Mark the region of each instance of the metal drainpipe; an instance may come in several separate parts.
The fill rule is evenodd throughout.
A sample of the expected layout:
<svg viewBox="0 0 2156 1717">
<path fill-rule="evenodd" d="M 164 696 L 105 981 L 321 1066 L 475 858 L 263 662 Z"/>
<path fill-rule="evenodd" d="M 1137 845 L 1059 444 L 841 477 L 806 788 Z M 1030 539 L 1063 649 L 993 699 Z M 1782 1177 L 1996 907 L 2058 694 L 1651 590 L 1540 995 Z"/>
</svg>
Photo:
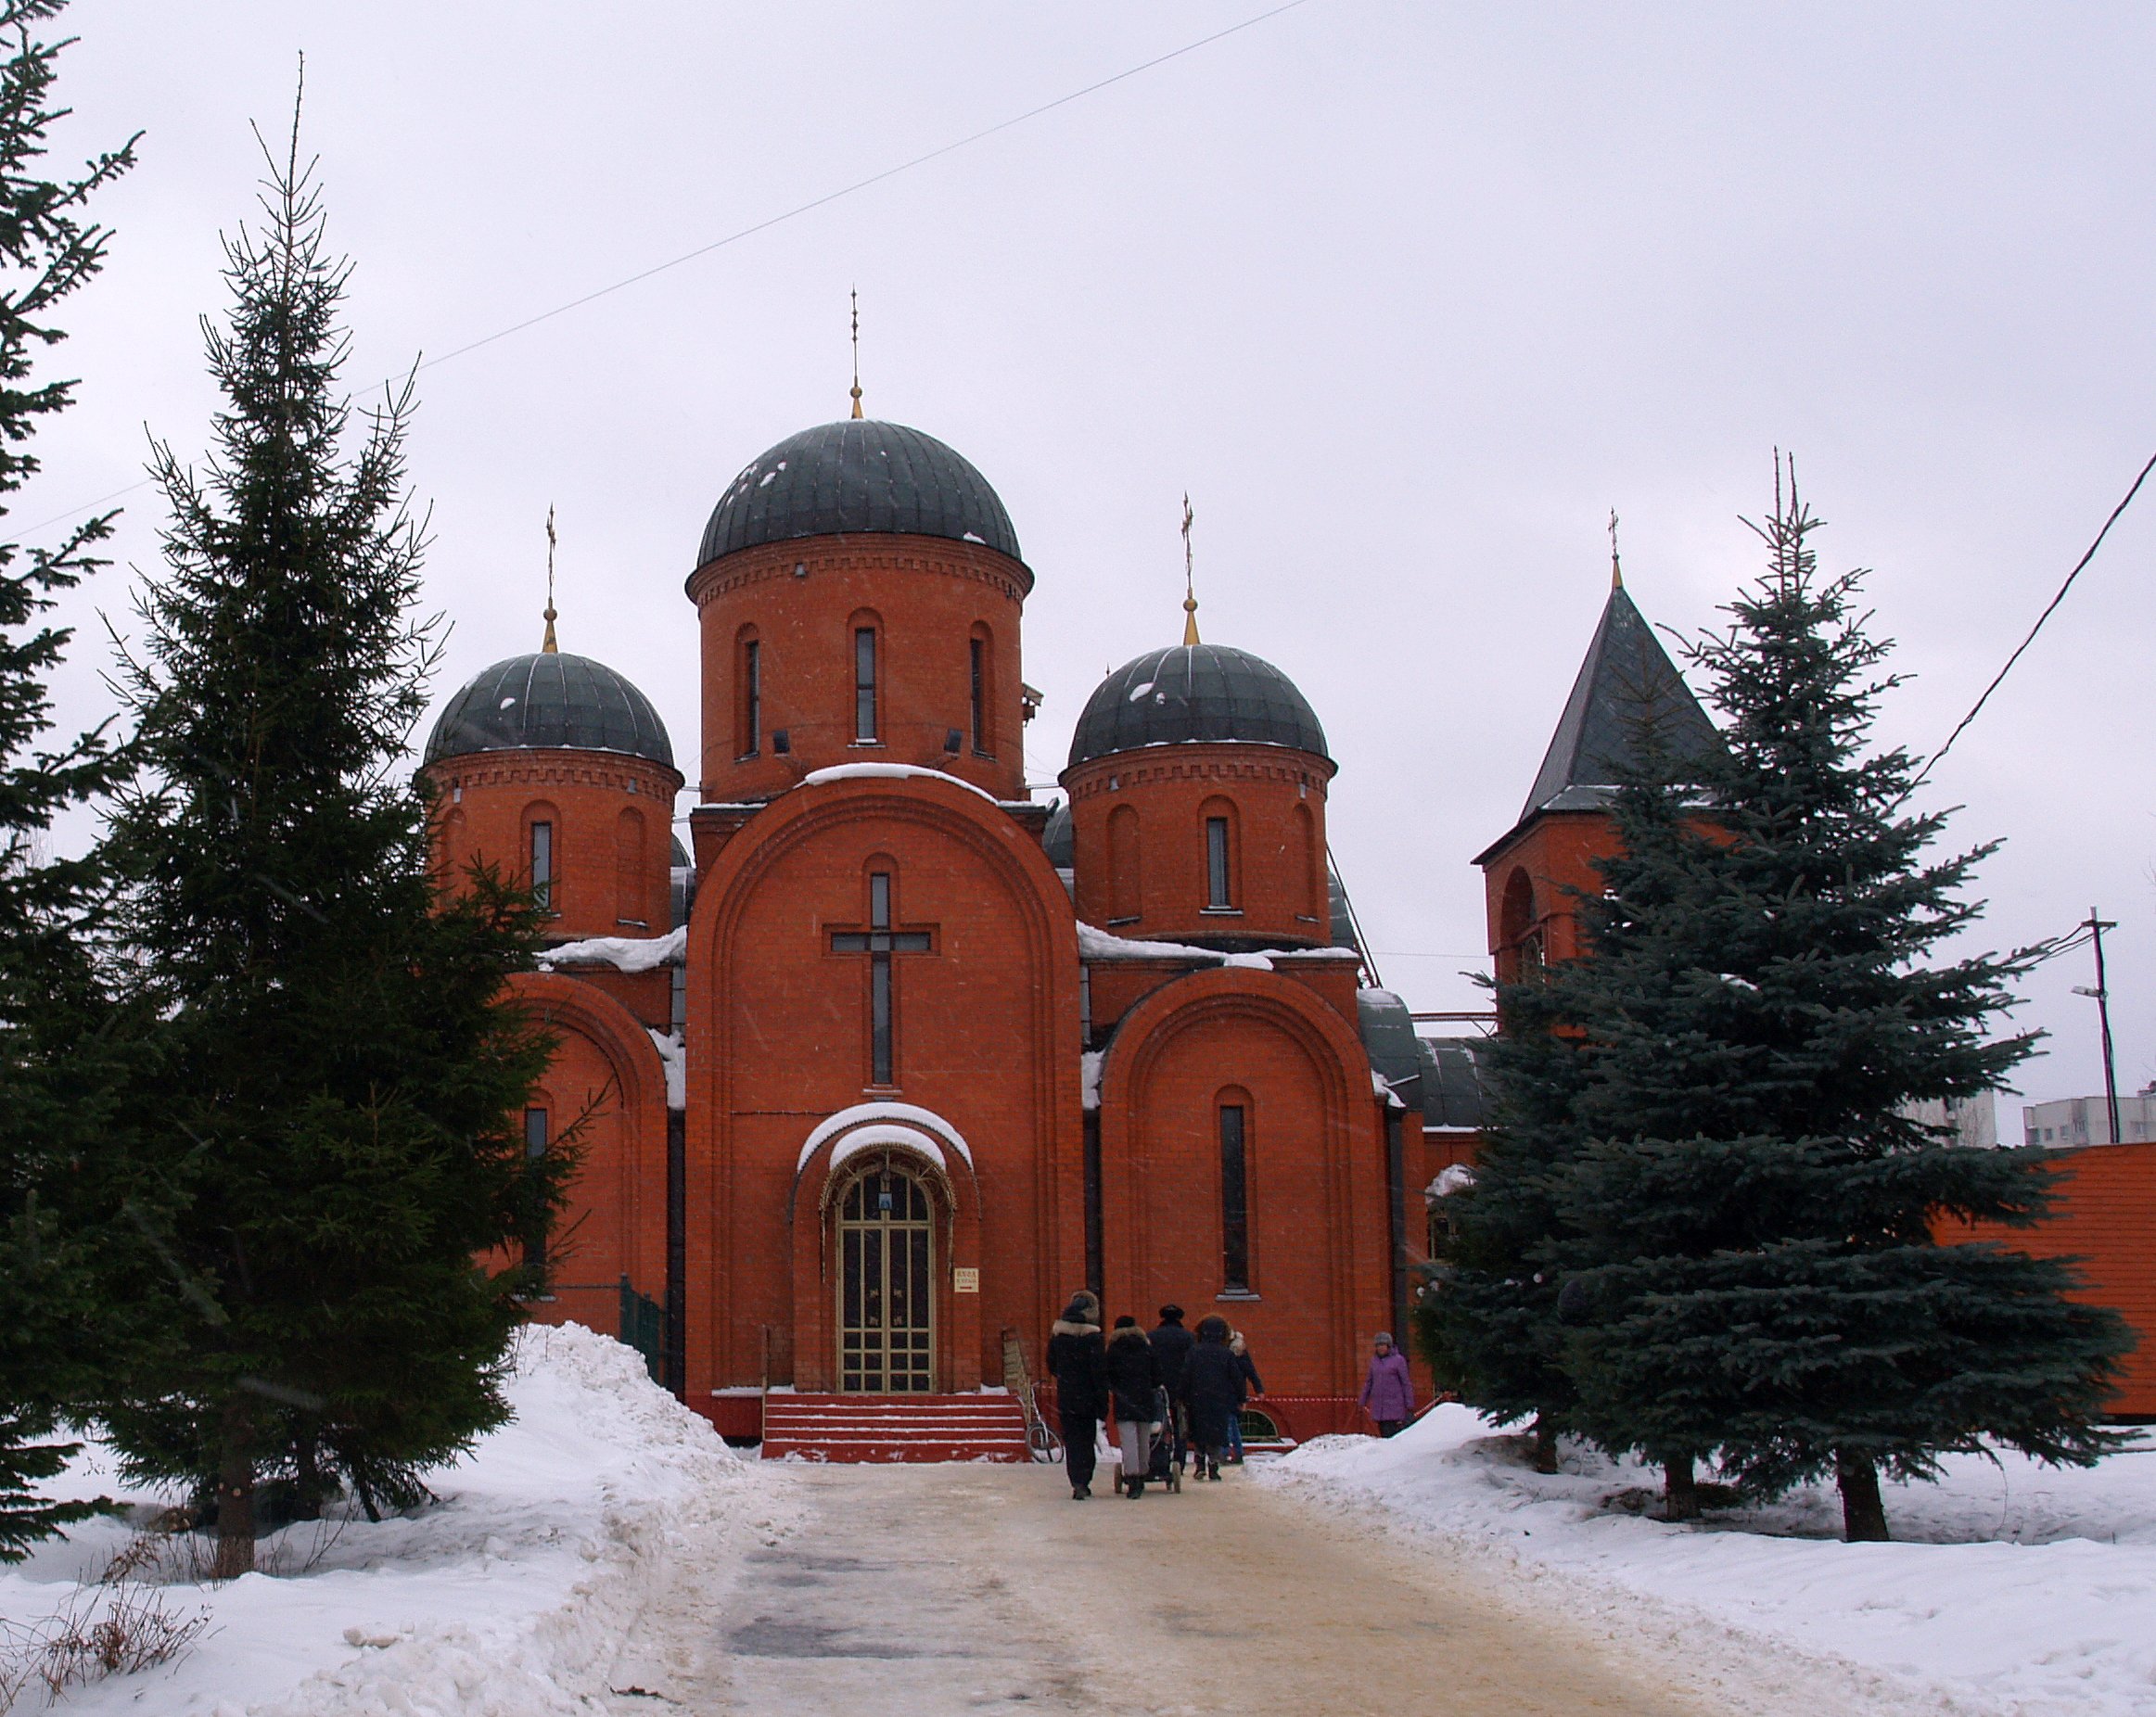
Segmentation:
<svg viewBox="0 0 2156 1717">
<path fill-rule="evenodd" d="M 1387 1105 L 1384 1112 L 1388 1185 L 1388 1224 L 1391 1244 L 1391 1273 L 1394 1333 L 1401 1351 L 1406 1353 L 1408 1313 L 1404 1145 L 1403 1124 L 1405 1111 Z"/>
</svg>

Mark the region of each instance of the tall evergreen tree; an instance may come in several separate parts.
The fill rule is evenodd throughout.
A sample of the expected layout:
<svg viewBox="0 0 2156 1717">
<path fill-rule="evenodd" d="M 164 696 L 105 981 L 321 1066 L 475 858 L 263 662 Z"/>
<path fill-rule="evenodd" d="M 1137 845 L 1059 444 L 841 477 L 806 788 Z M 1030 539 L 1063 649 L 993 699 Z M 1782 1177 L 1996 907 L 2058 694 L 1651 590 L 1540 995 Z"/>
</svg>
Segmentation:
<svg viewBox="0 0 2156 1717">
<path fill-rule="evenodd" d="M 425 533 L 407 510 L 402 449 L 412 393 L 390 392 L 348 451 L 351 413 L 336 382 L 350 346 L 339 322 L 351 265 L 328 259 L 313 168 L 299 162 L 297 112 L 290 153 L 270 163 L 261 226 L 227 242 L 230 325 L 204 323 L 210 362 L 225 400 L 204 477 L 158 443 L 152 466 L 171 512 L 163 570 L 140 605 L 145 642 L 124 668 L 146 767 L 115 819 L 109 842 L 143 995 L 156 1006 L 162 1077 L 134 1096 L 143 1144 L 135 1209 L 160 1262 L 143 1291 L 159 1295 L 170 1332 L 102 1410 L 132 1472 L 190 1480 L 215 1507 L 221 1574 L 252 1566 L 258 1482 L 289 1481 L 303 1511 L 339 1475 L 372 1512 L 424 1494 L 419 1476 L 506 1416 L 500 1385 L 522 1273 L 477 1267 L 559 1202 L 566 1157 L 529 1160 L 513 1119 L 552 1052 L 549 1037 L 504 996 L 504 977 L 529 963 L 537 927 L 529 897 L 479 872 L 451 897 L 429 871 L 426 790 L 402 772 L 434 653 L 434 623 L 414 619 Z"/>
<path fill-rule="evenodd" d="M 1576 1034 L 1565 1031 L 1557 996 L 1537 970 L 1497 986 L 1503 1029 L 1482 1051 L 1494 1112 L 1476 1155 L 1473 1183 L 1445 1200 L 1448 1233 L 1429 1284 L 1412 1310 L 1415 1336 L 1440 1388 L 1452 1390 L 1502 1425 L 1532 1421 L 1537 1466 L 1554 1471 L 1558 1433 L 1572 1427 L 1577 1393 L 1567 1367 L 1558 1298 L 1570 1268 L 1559 1202 L 1583 1141 L 1573 1113 L 1587 1063 Z"/>
<path fill-rule="evenodd" d="M 2029 1035 L 1986 1039 L 2027 958 L 1979 955 L 1931 965 L 1932 951 L 1981 915 L 1965 892 L 1988 847 L 1932 858 L 1945 813 L 1903 814 L 1916 768 L 1906 751 L 1870 746 L 1890 644 L 1866 635 L 1857 573 L 1822 579 L 1808 539 L 1818 524 L 1779 478 L 1767 574 L 1731 604 L 1732 626 L 1690 652 L 1726 719 L 1725 747 L 1629 782 L 1614 801 L 1622 853 L 1601 865 L 1605 895 L 1585 905 L 1590 956 L 1563 973 L 1553 1005 L 1586 1048 L 1571 1115 L 1582 1146 L 1556 1197 L 1555 1247 L 1579 1267 L 1563 1286 L 1576 1321 L 1566 1345 L 1579 1426 L 1607 1447 L 1639 1449 L 1681 1473 L 1711 1450 L 1747 1491 L 1768 1495 L 1808 1478 L 1835 1474 L 1850 1538 L 1886 1536 L 1878 1476 L 1933 1477 L 1940 1454 L 1999 1441 L 2047 1461 L 2088 1463 L 2112 1443 L 2098 1423 L 2126 1337 L 2116 1315 L 2068 1300 L 2069 1269 L 1990 1244 L 1940 1244 L 1938 1228 L 1965 1219 L 2030 1225 L 2048 1208 L 2040 1151 L 1965 1150 L 1910 1115 L 1913 1103 L 1993 1090 L 2033 1048 Z"/>
<path fill-rule="evenodd" d="M 101 1348 L 96 1237 L 78 1193 L 83 1158 L 105 1149 L 108 1091 L 114 1069 L 89 948 L 99 889 L 93 862 L 50 857 L 50 832 L 60 814 L 110 790 L 124 769 L 124 755 L 93 732 L 52 751 L 32 750 L 53 726 L 48 684 L 71 635 L 45 619 L 57 595 L 101 564 L 93 551 L 109 533 L 110 515 L 79 524 L 51 551 L 0 542 L 0 1561 L 88 1510 L 41 1497 L 36 1487 L 59 1470 L 72 1445 L 49 1441 L 58 1417 L 84 1390 Z M 110 234 L 85 214 L 91 197 L 133 163 L 133 143 L 91 160 L 78 176 L 51 179 L 40 168 L 52 128 L 66 113 L 53 104 L 57 56 L 69 44 L 41 39 L 66 0 L 0 1 L 0 515 L 39 467 L 28 446 L 42 423 L 71 403 L 71 382 L 35 379 L 38 354 L 66 337 L 54 319 L 58 305 L 98 272 Z"/>
</svg>

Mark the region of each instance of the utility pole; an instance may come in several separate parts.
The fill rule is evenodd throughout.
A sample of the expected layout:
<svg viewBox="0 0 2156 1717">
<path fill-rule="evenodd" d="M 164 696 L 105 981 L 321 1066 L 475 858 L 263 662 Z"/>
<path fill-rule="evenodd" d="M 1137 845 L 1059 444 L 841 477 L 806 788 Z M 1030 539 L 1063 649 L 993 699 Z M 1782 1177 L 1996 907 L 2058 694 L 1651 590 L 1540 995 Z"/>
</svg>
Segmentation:
<svg viewBox="0 0 2156 1717">
<path fill-rule="evenodd" d="M 2096 987 L 2075 986 L 2075 993 L 2093 998 L 2098 1002 L 2105 1081 L 2105 1092 L 2110 1143 L 2121 1142 L 2121 1120 L 2116 1087 L 2112 1040 L 2108 1013 L 2108 989 L 2102 944 L 2103 932 L 2118 927 L 2114 922 L 2102 921 L 2094 906 L 2087 920 L 2079 927 L 2091 933 L 2096 972 Z"/>
</svg>

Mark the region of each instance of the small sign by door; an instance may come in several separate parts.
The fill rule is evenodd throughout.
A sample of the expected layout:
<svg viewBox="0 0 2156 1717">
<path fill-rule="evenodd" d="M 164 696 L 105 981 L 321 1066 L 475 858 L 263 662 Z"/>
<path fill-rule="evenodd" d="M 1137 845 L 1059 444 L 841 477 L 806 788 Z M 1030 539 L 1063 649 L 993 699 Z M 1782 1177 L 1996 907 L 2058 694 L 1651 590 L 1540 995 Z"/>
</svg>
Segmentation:
<svg viewBox="0 0 2156 1717">
<path fill-rule="evenodd" d="M 956 1293 L 979 1293 L 979 1272 L 977 1267 L 962 1267 L 953 1268 L 952 1291 Z"/>
</svg>

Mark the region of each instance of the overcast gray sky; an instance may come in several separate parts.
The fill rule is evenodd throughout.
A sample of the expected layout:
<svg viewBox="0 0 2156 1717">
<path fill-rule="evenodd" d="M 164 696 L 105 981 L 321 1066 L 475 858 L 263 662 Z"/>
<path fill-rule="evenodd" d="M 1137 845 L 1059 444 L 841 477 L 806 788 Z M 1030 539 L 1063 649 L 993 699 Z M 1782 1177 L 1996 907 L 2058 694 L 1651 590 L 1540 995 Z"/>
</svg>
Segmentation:
<svg viewBox="0 0 2156 1717">
<path fill-rule="evenodd" d="M 437 700 L 490 661 L 538 644 L 547 505 L 559 509 L 562 643 L 627 671 L 658 704 L 685 762 L 696 749 L 696 630 L 682 590 L 706 515 L 735 470 L 772 441 L 846 409 L 848 287 L 861 288 L 866 405 L 963 451 L 1002 493 L 1039 584 L 1027 610 L 1026 676 L 1048 694 L 1027 750 L 1035 781 L 1052 780 L 1081 703 L 1104 668 L 1179 635 L 1180 496 L 1193 494 L 1205 633 L 1276 661 L 1313 701 L 1339 759 L 1330 833 L 1387 981 L 1419 1008 L 1473 1007 L 1485 929 L 1473 854 L 1514 820 L 1605 596 L 1608 509 L 1620 511 L 1627 585 L 1651 620 L 1697 630 L 1760 558 L 1739 517 L 1767 506 L 1773 447 L 1794 449 L 1830 566 L 1870 566 L 1878 628 L 1901 642 L 1884 734 L 1932 750 L 2006 656 L 2150 452 L 2156 13 L 2144 6 L 1449 5 L 1317 0 L 938 160 L 424 373 L 412 469 L 435 520 L 428 597 L 455 625 Z M 336 244 L 354 256 L 355 385 L 453 349 L 1267 9 L 1264 4 L 579 6 L 550 0 L 77 0 L 63 82 L 75 152 L 143 127 L 142 165 L 102 206 L 119 232 L 108 271 L 68 312 L 83 402 L 38 443 L 47 469 L 14 515 L 19 528 L 138 479 L 145 428 L 198 451 L 212 406 L 195 318 L 223 307 L 217 235 L 247 215 L 259 166 L 249 120 L 279 135 L 305 50 L 308 147 L 321 154 Z M 2121 1086 L 2156 1079 L 2150 672 L 2154 493 L 2140 501 L 1936 782 L 1961 841 L 2007 838 L 1983 873 L 1997 942 L 2056 935 L 2098 904 L 2118 922 L 2112 972 Z M 2037 1099 L 2101 1089 L 2086 956 L 2035 976 L 2021 1017 L 2055 1034 L 2022 1084 Z M 72 718 L 103 710 L 94 617 L 62 688 Z M 121 561 L 154 563 L 158 507 L 148 491 L 126 497 Z M 83 600 L 125 621 L 124 564 Z"/>
</svg>

